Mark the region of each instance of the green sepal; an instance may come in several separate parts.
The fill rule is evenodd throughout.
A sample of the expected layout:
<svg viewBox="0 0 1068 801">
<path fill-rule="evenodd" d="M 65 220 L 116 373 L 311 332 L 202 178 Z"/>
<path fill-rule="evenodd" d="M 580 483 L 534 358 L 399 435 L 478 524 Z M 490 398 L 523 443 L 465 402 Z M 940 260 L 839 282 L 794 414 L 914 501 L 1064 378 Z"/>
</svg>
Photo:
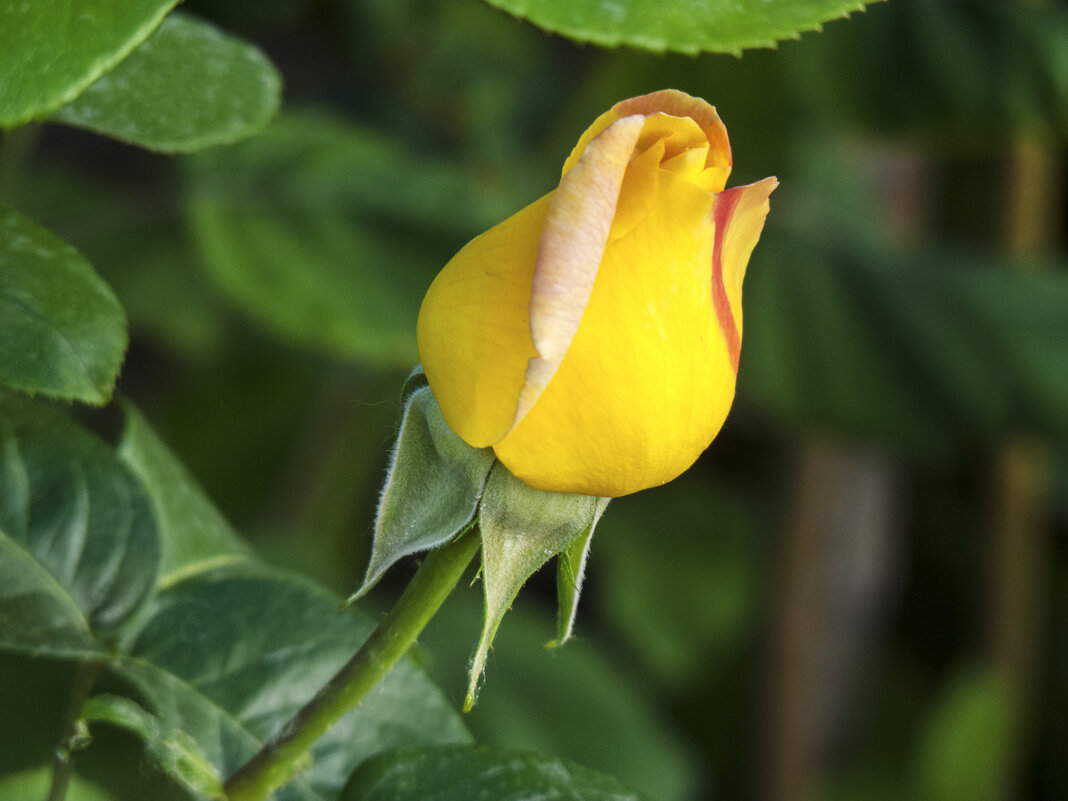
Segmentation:
<svg viewBox="0 0 1068 801">
<path fill-rule="evenodd" d="M 557 587 L 558 607 L 556 639 L 546 643 L 546 647 L 557 647 L 563 644 L 571 637 L 577 612 L 578 603 L 584 579 L 585 570 L 594 529 L 608 504 L 610 498 L 598 498 L 593 519 L 588 528 L 572 541 L 558 556 Z"/>
<path fill-rule="evenodd" d="M 203 753 L 194 739 L 184 731 L 165 725 L 162 720 L 127 698 L 108 694 L 88 698 L 81 711 L 82 720 L 90 723 L 107 723 L 124 729 L 138 736 L 144 743 L 149 754 L 167 776 L 191 792 L 201 796 L 215 797 L 222 793 L 222 781 L 218 770 Z"/>
<path fill-rule="evenodd" d="M 474 705 L 479 680 L 483 672 L 489 649 L 503 616 L 526 580 L 550 559 L 566 550 L 577 539 L 587 539 L 608 500 L 591 496 L 546 492 L 530 488 L 499 463 L 491 470 L 482 498 L 479 517 L 482 537 L 482 568 L 485 599 L 485 610 L 483 630 L 470 668 L 469 684 L 463 711 L 469 711 Z"/>
<path fill-rule="evenodd" d="M 421 371 L 417 369 L 406 382 L 403 418 L 376 516 L 372 554 L 362 586 L 349 598 L 349 604 L 368 591 L 394 563 L 405 556 L 439 546 L 470 526 L 474 520 L 482 493 L 495 458 L 492 449 L 474 448 L 466 443 L 448 427 Z"/>
</svg>

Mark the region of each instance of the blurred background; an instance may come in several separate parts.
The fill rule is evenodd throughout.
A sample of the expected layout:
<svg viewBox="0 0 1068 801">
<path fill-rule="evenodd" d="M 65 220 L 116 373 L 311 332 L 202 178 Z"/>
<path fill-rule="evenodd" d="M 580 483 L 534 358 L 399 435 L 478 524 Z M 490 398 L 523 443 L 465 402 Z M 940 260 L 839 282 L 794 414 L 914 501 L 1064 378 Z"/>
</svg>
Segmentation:
<svg viewBox="0 0 1068 801">
<path fill-rule="evenodd" d="M 90 134 L 51 125 L 17 133 L 29 159 L 18 185 L 0 188 L 14 205 L 82 250 L 117 293 L 131 320 L 132 345 L 119 383 L 240 530 L 271 560 L 302 571 L 347 595 L 363 574 L 379 485 L 398 417 L 400 384 L 414 362 L 417 305 L 434 274 L 464 242 L 553 188 L 575 139 L 596 116 L 622 98 L 673 86 L 716 104 L 732 138 L 735 186 L 775 174 L 782 182 L 745 282 L 745 332 L 737 402 L 721 435 L 693 470 L 671 485 L 612 503 L 596 535 L 574 643 L 551 654 L 540 648 L 555 633 L 552 570 L 526 587 L 501 629 L 470 729 L 493 746 L 535 748 L 609 772 L 657 801 L 717 798 L 844 801 L 1068 798 L 1068 266 L 1063 229 L 1068 118 L 1068 9 L 1063 3 L 891 0 L 772 50 L 690 57 L 573 45 L 473 0 L 263 0 L 254 16 L 239 0 L 190 0 L 183 5 L 264 48 L 287 81 L 283 114 L 263 133 L 244 143 L 181 159 L 152 155 Z M 420 641 L 418 657 L 458 704 L 480 624 L 479 586 L 458 591 Z M 49 702 L 33 695 L 45 667 L 0 656 L 6 686 L 25 688 L 26 720 L 48 719 Z M 415 567 L 402 563 L 369 599 L 369 609 L 387 609 Z M 0 759 L 13 768 L 38 735 L 30 723 Z"/>
</svg>

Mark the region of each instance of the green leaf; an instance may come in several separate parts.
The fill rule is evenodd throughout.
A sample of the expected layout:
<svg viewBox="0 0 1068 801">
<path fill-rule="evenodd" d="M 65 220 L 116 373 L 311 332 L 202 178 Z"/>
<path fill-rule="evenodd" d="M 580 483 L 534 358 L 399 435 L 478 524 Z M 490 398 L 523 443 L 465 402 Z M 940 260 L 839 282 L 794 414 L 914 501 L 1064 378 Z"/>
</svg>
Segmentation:
<svg viewBox="0 0 1068 801">
<path fill-rule="evenodd" d="M 338 611 L 339 599 L 305 581 L 249 563 L 233 563 L 184 576 L 158 593 L 143 628 L 128 653 L 112 662 L 112 670 L 130 683 L 167 730 L 182 730 L 194 739 L 221 775 L 228 775 L 249 758 L 297 712 L 355 652 L 374 626 L 365 618 Z M 311 750 L 311 765 L 299 778 L 277 794 L 277 799 L 333 799 L 354 767 L 375 753 L 395 745 L 465 742 L 470 738 L 459 716 L 420 670 L 404 660 L 357 707 L 340 720 Z"/>
<path fill-rule="evenodd" d="M 530 488 L 498 462 L 491 471 L 483 493 L 479 517 L 482 539 L 482 565 L 485 599 L 484 623 L 478 646 L 471 662 L 469 684 L 464 706 L 465 712 L 473 708 L 477 689 L 493 639 L 504 615 L 526 580 L 552 557 L 564 551 L 576 539 L 592 531 L 607 504 L 607 499 L 582 495 L 545 492 Z"/>
<path fill-rule="evenodd" d="M 640 796 L 627 790 L 614 778 L 567 761 L 526 752 L 499 751 L 483 746 L 452 746 L 432 748 L 399 748 L 369 762 L 354 774 L 339 801 L 469 801 L 473 799 L 492 799 L 496 801 L 533 801 L 537 799 L 552 799 L 556 801 L 640 801 Z"/>
<path fill-rule="evenodd" d="M 56 111 L 50 119 L 83 128 L 153 150 L 165 152 L 189 152 L 247 137 L 262 128 L 278 109 L 282 81 L 274 68 L 260 50 L 202 21 L 176 12 L 165 20 L 155 32 L 114 69 L 91 85 L 74 101 Z"/>
<path fill-rule="evenodd" d="M 113 721 L 147 737 L 164 770 L 188 785 L 203 786 L 211 772 L 226 776 L 262 747 L 359 647 L 374 626 L 368 619 L 338 611 L 339 599 L 305 581 L 258 565 L 243 556 L 233 534 L 132 408 L 119 457 L 53 408 L 0 389 L 0 648 L 32 655 L 101 659 L 110 673 L 130 685 L 155 718 L 140 716 L 127 705 L 107 707 Z M 335 798 L 348 775 L 364 759 L 391 745 L 465 742 L 470 738 L 459 716 L 420 670 L 404 661 L 312 750 L 312 768 L 279 798 L 318 801 Z M 162 540 L 169 573 L 157 584 Z M 211 766 L 199 762 L 197 747 Z"/>
<path fill-rule="evenodd" d="M 331 355 L 376 366 L 407 367 L 418 361 L 414 332 L 420 302 L 436 272 L 463 242 L 462 234 L 474 235 L 514 210 L 493 199 L 501 195 L 470 178 L 452 163 L 421 158 L 387 135 L 352 127 L 324 115 L 284 116 L 249 142 L 200 154 L 191 162 L 190 215 L 195 244 L 213 282 L 234 305 L 279 336 Z"/>
<path fill-rule="evenodd" d="M 26 799 L 31 800 L 47 798 L 52 779 L 52 765 L 45 765 L 0 778 L 0 798 L 16 800 Z M 113 797 L 92 783 L 74 774 L 67 790 L 65 801 L 114 801 Z"/>
<path fill-rule="evenodd" d="M 580 41 L 608 47 L 627 45 L 658 51 L 667 50 L 693 54 L 705 51 L 739 53 L 743 48 L 772 47 L 781 39 L 797 39 L 800 33 L 820 29 L 822 23 L 862 10 L 867 0 L 684 0 L 618 0 L 614 2 L 598 2 L 594 0 L 487 0 L 493 5 L 547 30 Z"/>
<path fill-rule="evenodd" d="M 107 723 L 130 731 L 143 740 L 151 757 L 157 762 L 163 771 L 192 793 L 214 797 L 222 792 L 222 782 L 218 772 L 202 754 L 196 742 L 181 730 L 169 729 L 157 718 L 129 699 L 113 695 L 101 695 L 90 698 L 82 707 L 81 717 L 89 723 Z"/>
<path fill-rule="evenodd" d="M 73 99 L 90 84 L 121 60 L 153 31 L 177 0 L 34 0 L 30 2 L 3 0 L 0 4 L 0 128 L 12 127 L 44 114 Z"/>
<path fill-rule="evenodd" d="M 140 479 L 148 493 L 160 531 L 162 554 L 160 570 L 160 584 L 165 586 L 175 580 L 183 569 L 194 568 L 206 560 L 223 560 L 228 557 L 247 555 L 248 549 L 209 500 L 185 468 L 159 439 L 135 407 L 126 402 L 126 427 L 117 452 L 120 459 Z"/>
<path fill-rule="evenodd" d="M 1011 749 L 1016 722 L 1016 710 L 1010 693 L 1002 678 L 990 669 L 965 669 L 954 677 L 927 723 L 916 762 L 917 791 L 915 797 L 924 801 L 956 801 L 962 799 L 985 801 L 1003 797 L 1009 775 Z"/>
<path fill-rule="evenodd" d="M 127 343 L 125 314 L 109 288 L 94 272 L 87 260 L 75 249 L 19 213 L 0 205 L 0 382 L 24 391 L 97 404 L 107 403 L 120 368 Z"/>
<path fill-rule="evenodd" d="M 708 774 L 708 757 L 698 757 L 693 746 L 670 721 L 671 711 L 633 655 L 604 647 L 595 629 L 550 652 L 541 648 L 555 628 L 553 611 L 535 591 L 519 595 L 494 641 L 493 656 L 478 706 L 464 717 L 478 743 L 491 743 L 501 748 L 540 751 L 557 755 L 615 776 L 630 787 L 660 801 L 688 801 L 708 795 L 700 792 L 701 776 Z M 459 668 L 470 655 L 468 642 L 484 600 L 480 588 L 457 587 L 418 643 L 435 679 L 448 695 L 461 696 L 466 684 Z M 593 561 L 592 590 L 602 584 L 602 557 L 611 547 L 616 525 L 610 524 Z M 618 502 L 617 512 L 641 495 Z M 731 726 L 722 736 L 732 737 Z"/>
<path fill-rule="evenodd" d="M 407 397 L 402 421 L 376 518 L 372 553 L 363 584 L 351 600 L 355 599 L 371 588 L 392 564 L 405 556 L 435 547 L 449 540 L 473 521 L 483 489 L 495 457 L 491 448 L 477 449 L 467 444 L 449 428 L 429 387 L 425 386 L 416 390 Z"/>
<path fill-rule="evenodd" d="M 0 389 L 0 648 L 27 653 L 73 658 L 97 655 L 102 651 L 101 639 L 107 639 L 140 607 L 154 584 L 159 562 L 159 538 L 148 499 L 140 485 L 105 445 L 56 411 Z"/>
</svg>

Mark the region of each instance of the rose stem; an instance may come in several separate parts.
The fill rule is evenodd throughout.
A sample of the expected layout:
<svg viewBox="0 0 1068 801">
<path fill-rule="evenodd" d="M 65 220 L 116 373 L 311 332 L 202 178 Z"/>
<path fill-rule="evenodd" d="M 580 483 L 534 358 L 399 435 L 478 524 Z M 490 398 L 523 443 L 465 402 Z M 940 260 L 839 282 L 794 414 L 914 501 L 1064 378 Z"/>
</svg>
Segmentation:
<svg viewBox="0 0 1068 801">
<path fill-rule="evenodd" d="M 72 682 L 66 720 L 61 739 L 54 752 L 52 767 L 52 778 L 47 801 L 64 801 L 71 778 L 75 753 L 78 749 L 78 723 L 81 718 L 83 707 L 104 664 L 102 661 L 91 659 L 77 663 Z"/>
<path fill-rule="evenodd" d="M 407 651 L 457 583 L 480 546 L 481 540 L 476 531 L 469 531 L 453 541 L 430 552 L 396 604 L 355 655 L 305 707 L 280 729 L 280 733 L 226 781 L 225 790 L 227 801 L 264 801 L 273 790 L 295 777 L 305 759 L 310 746 L 361 699 L 394 665 Z"/>
</svg>

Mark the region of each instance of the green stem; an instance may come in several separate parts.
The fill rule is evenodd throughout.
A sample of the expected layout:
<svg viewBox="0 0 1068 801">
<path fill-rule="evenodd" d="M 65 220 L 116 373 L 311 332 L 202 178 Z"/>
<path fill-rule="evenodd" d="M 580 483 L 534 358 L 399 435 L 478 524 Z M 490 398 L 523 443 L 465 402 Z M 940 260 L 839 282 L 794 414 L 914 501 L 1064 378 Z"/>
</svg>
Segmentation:
<svg viewBox="0 0 1068 801">
<path fill-rule="evenodd" d="M 84 661 L 77 665 L 72 683 L 66 721 L 60 741 L 57 745 L 53 759 L 52 781 L 46 801 L 64 801 L 73 771 L 73 754 L 81 747 L 85 746 L 86 742 L 79 742 L 79 722 L 81 718 L 81 711 L 103 666 L 102 661 Z"/>
<path fill-rule="evenodd" d="M 227 801 L 264 801 L 273 790 L 292 779 L 307 761 L 307 753 L 312 744 L 359 701 L 393 666 L 406 652 L 460 579 L 479 548 L 480 538 L 476 531 L 469 531 L 450 543 L 431 551 L 394 607 L 356 654 L 313 699 L 284 726 L 279 734 L 227 780 L 225 790 Z"/>
</svg>

